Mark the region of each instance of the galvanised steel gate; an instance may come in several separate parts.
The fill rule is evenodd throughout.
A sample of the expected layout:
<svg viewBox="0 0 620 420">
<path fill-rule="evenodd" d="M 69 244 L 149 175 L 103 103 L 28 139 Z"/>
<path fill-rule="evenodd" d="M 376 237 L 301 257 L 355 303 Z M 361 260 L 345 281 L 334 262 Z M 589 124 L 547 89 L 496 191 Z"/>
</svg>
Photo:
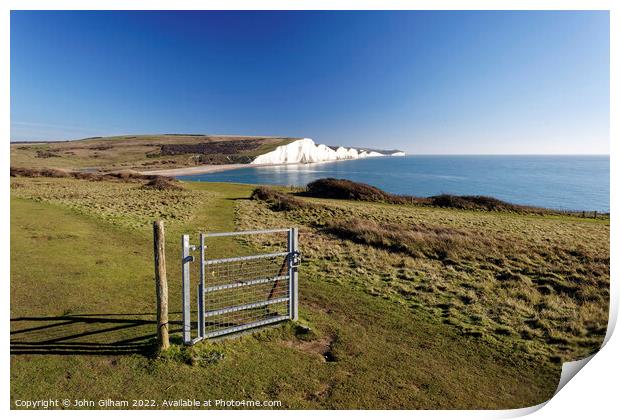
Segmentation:
<svg viewBox="0 0 620 420">
<path fill-rule="evenodd" d="M 193 344 L 201 340 L 237 332 L 270 324 L 289 319 L 298 320 L 298 268 L 300 261 L 297 228 L 279 229 L 200 234 L 200 242 L 198 246 L 190 245 L 189 235 L 182 235 L 183 337 L 184 344 Z M 208 238 L 245 235 L 287 234 L 286 248 L 280 252 L 215 259 L 206 259 Z M 193 251 L 198 251 L 200 262 L 200 279 L 197 288 L 197 337 L 192 338 L 191 315 L 190 263 L 194 261 L 194 257 L 189 254 Z"/>
</svg>

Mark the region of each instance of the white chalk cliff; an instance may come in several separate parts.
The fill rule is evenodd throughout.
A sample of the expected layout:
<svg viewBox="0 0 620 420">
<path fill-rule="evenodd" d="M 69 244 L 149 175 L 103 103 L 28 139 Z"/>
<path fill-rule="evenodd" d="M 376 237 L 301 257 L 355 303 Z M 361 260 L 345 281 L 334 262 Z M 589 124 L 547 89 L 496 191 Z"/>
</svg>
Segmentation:
<svg viewBox="0 0 620 420">
<path fill-rule="evenodd" d="M 294 141 L 286 145 L 280 146 L 271 152 L 256 157 L 251 164 L 275 164 L 298 163 L 312 163 L 341 160 L 354 159 L 384 156 L 384 154 L 374 151 L 359 150 L 352 148 L 339 147 L 335 150 L 323 144 L 318 145 L 310 138 L 303 139 Z M 390 156 L 404 156 L 404 152 L 395 152 Z"/>
</svg>

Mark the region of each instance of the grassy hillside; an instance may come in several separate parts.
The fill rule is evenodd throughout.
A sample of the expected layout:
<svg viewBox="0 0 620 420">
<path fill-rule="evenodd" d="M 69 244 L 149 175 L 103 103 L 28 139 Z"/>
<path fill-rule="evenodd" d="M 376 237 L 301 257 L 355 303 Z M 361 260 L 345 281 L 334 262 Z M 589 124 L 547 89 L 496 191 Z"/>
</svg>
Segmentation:
<svg viewBox="0 0 620 420">
<path fill-rule="evenodd" d="M 11 179 L 11 405 L 17 399 L 82 398 L 93 399 L 176 399 L 180 398 L 281 400 L 284 408 L 510 408 L 534 405 L 551 397 L 559 378 L 560 362 L 596 351 L 604 334 L 607 317 L 609 270 L 609 220 L 446 209 L 404 205 L 297 197 L 284 207 L 265 200 L 249 200 L 253 187 L 233 184 L 183 183 L 184 190 L 145 190 L 140 182 L 91 181 L 69 178 L 15 178 Z M 312 334 L 300 334 L 293 324 L 286 324 L 255 334 L 216 343 L 199 344 L 188 350 L 179 345 L 181 300 L 179 246 L 180 233 L 189 233 L 298 225 L 304 261 L 300 273 L 300 322 L 312 328 Z M 155 218 L 166 219 L 173 349 L 161 357 L 152 355 L 155 302 L 150 221 Z M 220 257 L 241 249 L 266 250 L 274 245 L 267 242 L 240 242 L 231 237 L 209 252 Z M 387 231 L 407 233 L 409 248 L 391 250 Z"/>
<path fill-rule="evenodd" d="M 455 327 L 464 335 L 474 336 L 490 343 L 499 343 L 551 361 L 573 360 L 587 356 L 599 348 L 606 331 L 609 302 L 609 219 L 584 219 L 568 215 L 517 213 L 513 210 L 505 211 L 459 210 L 421 205 L 396 205 L 383 203 L 297 197 L 277 192 L 271 196 L 267 193 L 270 189 L 263 187 L 254 196 L 261 199 L 245 203 L 240 210 L 249 223 L 271 226 L 284 223 L 304 225 L 308 243 L 305 253 L 329 281 L 354 287 L 402 305 L 424 309 L 430 317 Z"/>
<path fill-rule="evenodd" d="M 205 164 L 248 163 L 256 156 L 270 151 L 279 146 L 295 140 L 291 138 L 240 136 L 178 135 L 138 135 L 134 136 L 103 137 L 63 142 L 11 144 L 11 166 L 40 168 L 44 167 L 72 169 L 97 169 L 106 171 L 128 169 L 139 170 L 175 168 Z"/>
</svg>

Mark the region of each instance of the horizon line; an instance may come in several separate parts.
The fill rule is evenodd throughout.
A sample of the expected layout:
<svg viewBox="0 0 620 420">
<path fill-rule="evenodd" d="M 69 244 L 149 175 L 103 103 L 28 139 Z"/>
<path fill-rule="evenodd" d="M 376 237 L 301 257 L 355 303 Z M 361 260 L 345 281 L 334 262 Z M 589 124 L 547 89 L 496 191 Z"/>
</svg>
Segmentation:
<svg viewBox="0 0 620 420">
<path fill-rule="evenodd" d="M 117 134 L 101 136 L 91 136 L 73 139 L 37 140 L 9 140 L 10 144 L 27 143 L 55 143 L 103 139 L 107 137 L 144 136 L 208 136 L 233 137 L 253 137 L 303 139 L 307 137 L 292 136 L 262 135 L 250 134 L 252 135 L 230 134 L 190 133 L 148 133 L 138 134 L 127 133 L 123 134 Z M 509 152 L 491 153 L 482 152 L 474 153 L 441 152 L 416 153 L 398 149 L 393 149 L 403 151 L 408 156 L 607 156 L 611 156 L 611 152 L 579 153 L 570 153 L 554 152 L 550 153 L 526 152 L 517 152 L 513 153 Z M 365 148 L 372 148 L 376 146 L 365 146 Z"/>
</svg>

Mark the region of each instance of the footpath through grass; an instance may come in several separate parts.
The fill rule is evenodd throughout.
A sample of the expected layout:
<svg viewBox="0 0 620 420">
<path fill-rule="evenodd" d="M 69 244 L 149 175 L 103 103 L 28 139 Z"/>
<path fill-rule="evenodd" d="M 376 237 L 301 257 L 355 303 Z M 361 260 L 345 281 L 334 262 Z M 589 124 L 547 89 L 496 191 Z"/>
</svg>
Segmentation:
<svg viewBox="0 0 620 420">
<path fill-rule="evenodd" d="M 506 348 L 467 334 L 429 313 L 423 305 L 405 305 L 356 285 L 366 276 L 355 269 L 341 272 L 336 282 L 331 271 L 323 272 L 324 263 L 311 258 L 303 264 L 300 276 L 300 319 L 313 330 L 309 335 L 289 323 L 241 338 L 197 345 L 190 350 L 180 347 L 180 234 L 240 229 L 253 222 L 258 229 L 269 222 L 285 226 L 292 221 L 266 215 L 264 207 L 252 217 L 249 186 L 229 184 L 187 183 L 192 206 L 176 207 L 176 196 L 153 190 L 167 221 L 167 261 L 174 348 L 163 357 L 153 357 L 155 297 L 153 277 L 151 230 L 143 214 L 151 208 L 134 198 L 143 193 L 113 182 L 92 183 L 62 179 L 20 179 L 12 180 L 11 223 L 11 403 L 14 408 L 17 400 L 62 399 L 95 401 L 111 399 L 127 401 L 152 400 L 161 409 L 164 400 L 279 400 L 284 408 L 514 408 L 537 404 L 551 397 L 559 378 L 560 364 L 529 357 L 517 348 Z M 231 239 L 220 244 L 216 253 L 226 255 L 252 245 Z M 77 202 L 71 204 L 70 193 L 59 198 L 49 190 L 73 191 Z M 318 243 L 301 242 L 315 256 Z M 88 206 L 80 197 L 87 188 Z M 329 249 L 324 250 L 326 258 L 335 258 Z M 113 201 L 114 191 L 118 191 L 118 204 Z"/>
</svg>

